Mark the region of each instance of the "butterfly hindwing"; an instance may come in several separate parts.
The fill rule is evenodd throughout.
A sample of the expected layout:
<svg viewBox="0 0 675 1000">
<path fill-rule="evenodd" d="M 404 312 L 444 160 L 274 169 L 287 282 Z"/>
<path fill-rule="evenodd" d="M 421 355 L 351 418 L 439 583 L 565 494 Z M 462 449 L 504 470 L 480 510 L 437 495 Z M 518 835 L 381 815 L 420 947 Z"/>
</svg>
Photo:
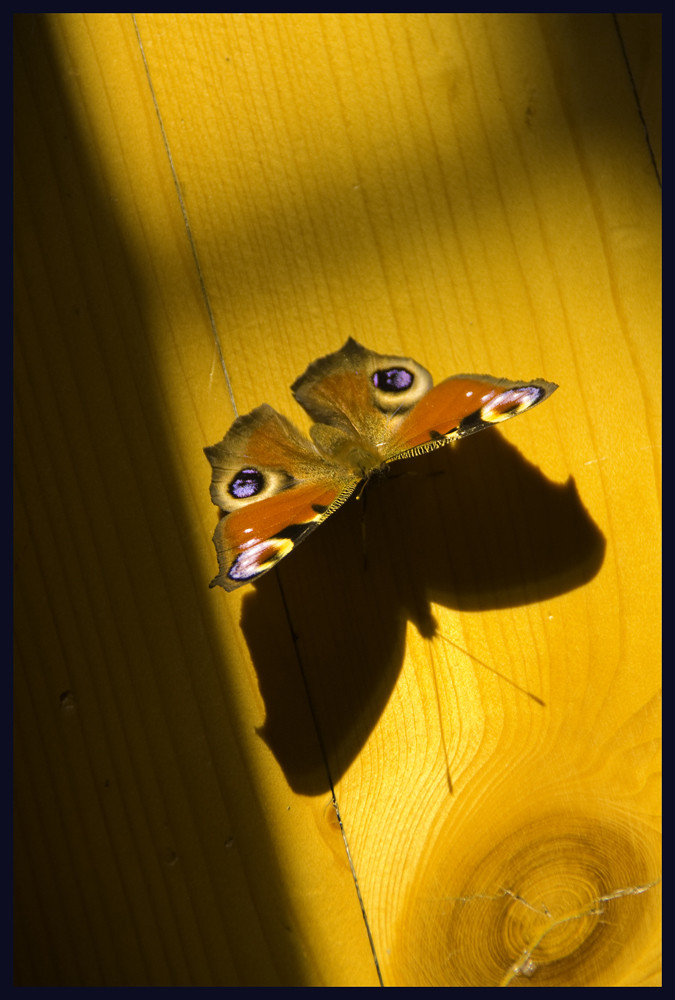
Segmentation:
<svg viewBox="0 0 675 1000">
<path fill-rule="evenodd" d="M 373 448 L 379 448 L 391 435 L 403 416 L 417 404 L 432 387 L 433 381 L 429 372 L 412 359 L 377 354 L 366 349 L 350 338 L 341 350 L 313 362 L 291 388 L 296 399 L 316 423 L 339 428 L 354 439 Z"/>
</svg>

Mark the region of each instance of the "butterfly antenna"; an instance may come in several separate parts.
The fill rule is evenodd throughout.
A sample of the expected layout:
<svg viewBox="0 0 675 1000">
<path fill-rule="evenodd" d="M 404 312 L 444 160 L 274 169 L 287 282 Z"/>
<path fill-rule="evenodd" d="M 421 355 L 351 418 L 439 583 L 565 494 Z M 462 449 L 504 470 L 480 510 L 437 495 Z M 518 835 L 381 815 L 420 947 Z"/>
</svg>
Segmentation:
<svg viewBox="0 0 675 1000">
<path fill-rule="evenodd" d="M 443 715 L 441 708 L 441 702 L 439 689 L 437 668 L 434 656 L 432 642 L 432 637 L 428 639 L 429 645 L 430 657 L 433 664 L 432 675 L 436 698 L 442 746 L 446 765 L 446 776 L 450 795 L 454 795 L 449 759 L 448 747 L 446 739 Z"/>
<path fill-rule="evenodd" d="M 361 537 L 362 543 L 363 565 L 364 574 L 367 572 L 367 551 L 366 528 L 367 496 L 365 492 L 368 481 L 367 476 L 359 488 L 356 499 L 363 500 L 363 504 L 361 510 Z"/>
<path fill-rule="evenodd" d="M 398 414 L 402 407 L 400 403 L 387 417 L 386 419 L 387 423 L 390 423 L 397 414 Z"/>
<path fill-rule="evenodd" d="M 448 638 L 438 631 L 438 637 L 486 669 L 541 706 L 546 708 L 546 703 L 539 697 L 530 691 L 518 684 L 512 679 L 494 667 L 485 662 Z"/>
</svg>

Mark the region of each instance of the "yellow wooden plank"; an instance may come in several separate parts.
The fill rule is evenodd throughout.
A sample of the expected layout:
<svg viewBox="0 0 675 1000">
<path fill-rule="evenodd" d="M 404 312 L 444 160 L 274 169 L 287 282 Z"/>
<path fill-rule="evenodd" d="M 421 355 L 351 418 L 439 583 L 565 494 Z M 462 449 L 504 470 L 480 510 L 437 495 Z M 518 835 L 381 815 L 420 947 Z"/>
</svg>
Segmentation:
<svg viewBox="0 0 675 1000">
<path fill-rule="evenodd" d="M 659 191 L 627 66 L 638 37 L 643 67 L 658 62 L 655 34 L 644 20 L 621 22 L 623 46 L 611 15 L 362 14 L 66 14 L 17 17 L 16 658 L 17 983 L 24 985 L 374 985 L 379 981 L 329 789 L 333 783 L 385 985 L 578 985 L 654 985 L 658 974 L 659 354 Z M 353 336 L 375 350 L 413 355 L 439 377 L 461 370 L 556 380 L 561 390 L 534 414 L 417 463 L 418 475 L 399 477 L 369 492 L 364 555 L 360 504 L 347 506 L 259 585 L 228 595 L 205 588 L 215 570 L 204 446 L 223 436 L 233 414 L 204 299 L 210 304 L 238 411 L 267 401 L 302 423 L 287 387 L 309 362 Z"/>
<path fill-rule="evenodd" d="M 658 173 L 662 176 L 662 69 L 661 14 L 618 13 L 617 25 L 638 103 L 640 115 L 644 125 L 646 141 L 653 154 Z"/>
<path fill-rule="evenodd" d="M 19 18 L 17 54 L 17 163 L 16 508 L 17 982 L 40 985 L 196 985 L 377 982 L 349 867 L 325 795 L 314 802 L 294 794 L 255 729 L 265 720 L 263 706 L 238 622 L 241 601 L 218 602 L 206 587 L 213 571 L 213 510 L 208 498 L 208 466 L 202 454 L 214 352 L 203 301 L 131 18 Z M 325 771 L 300 687 L 288 718 L 306 762 Z M 329 895 L 334 919 L 314 928 L 310 901 Z M 219 422 L 232 417 L 220 387 L 212 393 Z M 292 651 L 287 636 L 276 644 L 279 669 Z M 273 633 L 287 628 L 269 607 L 266 627 Z M 293 662 L 285 681 L 289 697 L 300 682 Z M 165 366 L 179 382 L 164 382 Z"/>
</svg>

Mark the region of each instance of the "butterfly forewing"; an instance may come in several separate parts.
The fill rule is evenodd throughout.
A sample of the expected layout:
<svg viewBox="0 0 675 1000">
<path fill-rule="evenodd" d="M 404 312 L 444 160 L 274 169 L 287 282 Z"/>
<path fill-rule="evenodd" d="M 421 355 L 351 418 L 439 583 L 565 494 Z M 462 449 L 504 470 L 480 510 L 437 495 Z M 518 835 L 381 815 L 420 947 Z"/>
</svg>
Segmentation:
<svg viewBox="0 0 675 1000">
<path fill-rule="evenodd" d="M 554 384 L 539 380 L 520 382 L 475 375 L 459 375 L 450 377 L 431 389 L 401 421 L 387 445 L 387 461 L 435 448 L 469 435 L 524 412 L 545 399 L 558 387 Z"/>
<path fill-rule="evenodd" d="M 217 525 L 213 540 L 217 550 L 220 572 L 209 586 L 221 585 L 228 591 L 250 582 L 270 569 L 313 531 L 327 517 L 351 495 L 357 485 L 355 481 L 342 489 L 331 483 L 312 483 L 298 485 L 274 496 L 224 515 Z"/>
</svg>

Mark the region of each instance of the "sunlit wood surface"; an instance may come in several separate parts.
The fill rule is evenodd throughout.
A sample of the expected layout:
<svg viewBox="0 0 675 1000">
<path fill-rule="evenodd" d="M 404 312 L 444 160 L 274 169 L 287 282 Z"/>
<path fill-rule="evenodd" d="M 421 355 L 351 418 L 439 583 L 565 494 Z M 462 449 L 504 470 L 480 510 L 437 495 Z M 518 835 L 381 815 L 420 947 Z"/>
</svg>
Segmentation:
<svg viewBox="0 0 675 1000">
<path fill-rule="evenodd" d="M 89 14 L 18 14 L 15 24 L 15 983 L 22 986 L 654 986 L 659 984 L 660 23 L 657 15 L 371 13 Z M 219 440 L 235 415 L 266 401 L 306 428 L 288 387 L 314 358 L 339 348 L 350 335 L 376 351 L 415 357 L 438 378 L 461 371 L 556 381 L 559 392 L 531 414 L 406 466 L 406 470 L 342 509 L 259 585 L 228 594 L 207 587 L 216 570 L 208 466 L 201 449 Z"/>
</svg>

